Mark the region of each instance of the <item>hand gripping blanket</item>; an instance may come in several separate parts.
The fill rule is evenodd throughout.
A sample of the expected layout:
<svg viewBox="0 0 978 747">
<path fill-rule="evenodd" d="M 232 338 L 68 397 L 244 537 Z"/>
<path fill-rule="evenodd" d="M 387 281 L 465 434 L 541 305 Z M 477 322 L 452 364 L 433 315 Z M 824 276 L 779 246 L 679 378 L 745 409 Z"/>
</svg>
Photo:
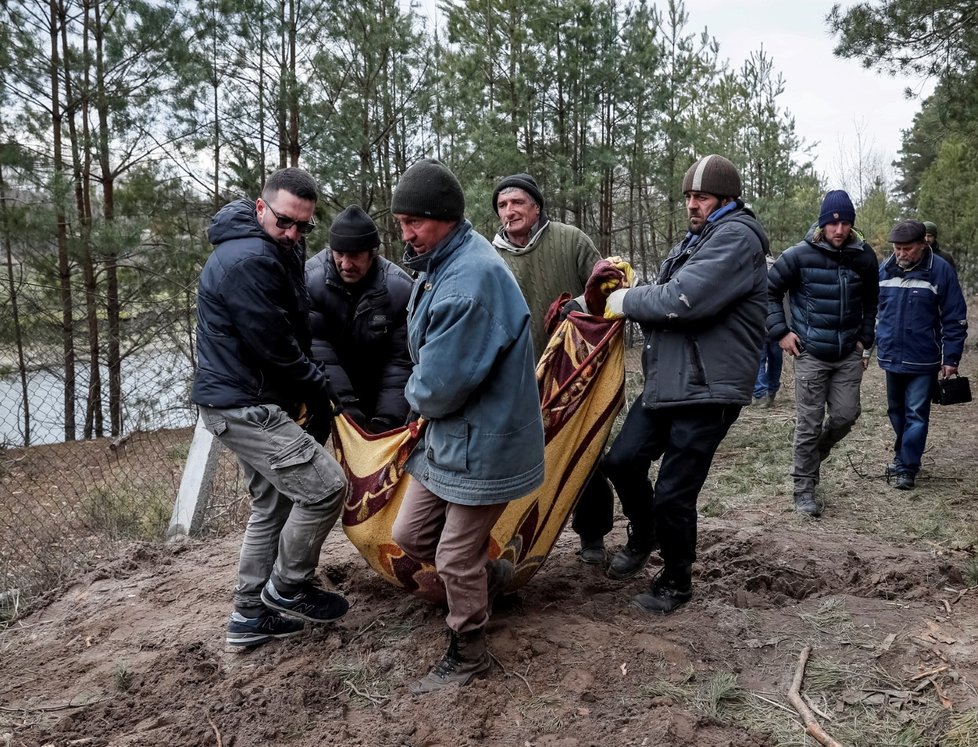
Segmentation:
<svg viewBox="0 0 978 747">
<path fill-rule="evenodd" d="M 615 418 L 623 403 L 624 369 L 623 322 L 573 312 L 555 330 L 536 370 L 545 428 L 545 483 L 536 491 L 508 504 L 491 533 L 489 557 L 511 561 L 516 572 L 510 592 L 527 583 L 547 558 L 600 457 Z M 424 419 L 382 434 L 366 434 L 342 413 L 334 419 L 333 442 L 338 460 L 350 480 L 341 516 L 344 531 L 371 567 L 388 581 L 431 601 L 444 602 L 444 587 L 433 566 L 414 562 L 391 540 L 391 529 L 410 479 L 403 467 L 424 431 Z"/>
</svg>

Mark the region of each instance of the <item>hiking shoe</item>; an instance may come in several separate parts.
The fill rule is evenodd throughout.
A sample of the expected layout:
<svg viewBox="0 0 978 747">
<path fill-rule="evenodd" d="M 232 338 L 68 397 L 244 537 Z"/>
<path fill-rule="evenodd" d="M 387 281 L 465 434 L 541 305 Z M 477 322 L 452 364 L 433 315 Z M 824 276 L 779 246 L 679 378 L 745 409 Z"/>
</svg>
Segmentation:
<svg viewBox="0 0 978 747">
<path fill-rule="evenodd" d="M 627 526 L 627 543 L 612 558 L 607 571 L 607 577 L 617 580 L 626 580 L 638 574 L 646 565 L 653 550 L 658 547 L 654 532 L 649 536 L 636 532 L 631 523 Z"/>
<path fill-rule="evenodd" d="M 902 490 L 911 490 L 915 488 L 915 476 L 906 472 L 896 475 L 895 488 Z"/>
<path fill-rule="evenodd" d="M 232 612 L 227 626 L 226 641 L 229 646 L 242 649 L 257 646 L 275 639 L 289 637 L 300 633 L 304 627 L 304 623 L 300 620 L 285 617 L 271 610 L 259 612 L 257 617 L 247 617 L 236 611 Z"/>
<path fill-rule="evenodd" d="M 631 599 L 631 605 L 638 607 L 649 613 L 660 614 L 668 614 L 689 601 L 692 597 L 691 576 L 689 570 L 677 572 L 667 572 L 664 568 L 654 579 L 648 591 L 637 595 Z"/>
<path fill-rule="evenodd" d="M 821 509 L 812 492 L 806 492 L 794 495 L 794 503 L 795 511 L 799 513 L 805 514 L 811 517 L 818 517 L 821 513 Z"/>
<path fill-rule="evenodd" d="M 433 692 L 453 685 L 462 686 L 468 685 L 475 678 L 485 674 L 492 666 L 487 648 L 484 629 L 480 628 L 466 633 L 458 633 L 451 629 L 449 649 L 438 663 L 434 665 L 427 675 L 409 687 L 411 694 L 418 695 Z"/>
<path fill-rule="evenodd" d="M 587 565 L 603 565 L 606 561 L 606 552 L 603 537 L 595 540 L 589 540 L 581 539 L 581 547 L 577 554 L 580 558 L 581 562 Z"/>
<path fill-rule="evenodd" d="M 765 407 L 774 407 L 776 399 L 776 394 L 769 394 L 766 398 L 766 403 Z"/>
<path fill-rule="evenodd" d="M 885 470 L 885 476 L 888 482 L 892 479 L 897 477 L 904 472 L 904 468 L 902 464 L 896 460 L 886 465 Z"/>
<path fill-rule="evenodd" d="M 261 592 L 261 601 L 269 608 L 313 623 L 329 623 L 342 617 L 348 610 L 349 604 L 345 598 L 338 594 L 320 589 L 308 583 L 290 597 L 280 595 L 270 579 Z"/>
</svg>

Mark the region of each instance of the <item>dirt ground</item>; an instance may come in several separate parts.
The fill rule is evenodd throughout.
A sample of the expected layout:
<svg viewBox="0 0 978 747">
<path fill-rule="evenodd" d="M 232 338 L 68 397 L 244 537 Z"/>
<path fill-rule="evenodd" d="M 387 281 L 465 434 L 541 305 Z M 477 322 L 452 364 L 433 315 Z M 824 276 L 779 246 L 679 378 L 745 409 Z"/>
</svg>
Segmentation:
<svg viewBox="0 0 978 747">
<path fill-rule="evenodd" d="M 774 409 L 747 408 L 724 443 L 701 498 L 700 532 L 692 602 L 670 617 L 652 617 L 627 604 L 653 577 L 656 560 L 637 579 L 618 583 L 576 559 L 577 538 L 566 530 L 542 570 L 518 595 L 498 601 L 488 631 L 495 664 L 490 676 L 468 687 L 412 698 L 406 687 L 446 650 L 442 610 L 394 589 L 373 573 L 338 529 L 328 538 L 320 569 L 321 580 L 351 598 L 351 612 L 335 627 L 308 626 L 302 635 L 240 654 L 225 651 L 224 631 L 241 531 L 223 538 L 131 547 L 89 569 L 50 603 L 0 632 L 0 745 L 180 746 L 337 745 L 382 747 L 488 744 L 561 747 L 597 745 L 813 745 L 787 697 L 804 646 L 812 650 L 801 688 L 823 729 L 845 745 L 978 745 L 978 529 L 975 525 L 978 403 L 934 411 L 928 452 L 917 491 L 897 492 L 881 477 L 892 439 L 885 416 L 882 374 L 874 365 L 864 383 L 864 412 L 859 425 L 825 464 L 821 489 L 827 511 L 817 522 L 790 511 L 791 371 L 785 370 L 785 387 Z M 619 515 L 608 543 L 611 550 L 625 541 L 625 520 Z"/>
</svg>

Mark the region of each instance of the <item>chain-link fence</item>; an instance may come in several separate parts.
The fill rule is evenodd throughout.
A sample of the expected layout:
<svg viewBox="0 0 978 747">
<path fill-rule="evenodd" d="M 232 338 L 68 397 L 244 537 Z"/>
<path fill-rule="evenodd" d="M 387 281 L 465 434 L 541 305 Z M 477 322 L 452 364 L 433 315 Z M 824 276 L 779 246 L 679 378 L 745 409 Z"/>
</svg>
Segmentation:
<svg viewBox="0 0 978 747">
<path fill-rule="evenodd" d="M 83 403 L 77 407 L 77 440 L 65 440 L 65 380 L 63 370 L 50 365 L 7 367 L 0 378 L 0 623 L 21 613 L 104 554 L 118 551 L 122 543 L 134 541 L 160 541 L 164 540 L 193 433 L 196 411 L 188 397 L 193 373 L 191 362 L 177 350 L 143 350 L 121 361 L 121 432 L 115 436 L 80 438 L 86 426 Z M 239 484 L 237 465 L 229 452 L 223 452 L 202 532 L 215 534 L 239 525 L 247 510 L 246 493 Z M 89 365 L 77 362 L 75 391 L 89 394 Z M 25 349 L 30 358 L 41 358 L 45 351 Z M 102 370 L 102 382 L 108 381 L 108 371 Z"/>
</svg>

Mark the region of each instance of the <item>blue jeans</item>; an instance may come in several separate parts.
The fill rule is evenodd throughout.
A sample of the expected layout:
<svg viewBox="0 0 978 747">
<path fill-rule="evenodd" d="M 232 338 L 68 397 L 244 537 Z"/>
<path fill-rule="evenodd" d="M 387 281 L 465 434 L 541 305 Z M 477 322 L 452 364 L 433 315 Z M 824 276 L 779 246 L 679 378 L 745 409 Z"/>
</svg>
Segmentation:
<svg viewBox="0 0 978 747">
<path fill-rule="evenodd" d="M 761 350 L 760 364 L 753 392 L 755 398 L 775 395 L 779 389 L 783 365 L 783 352 L 778 341 L 767 340 Z"/>
<path fill-rule="evenodd" d="M 918 474 L 927 438 L 932 389 L 935 379 L 934 374 L 913 374 L 893 373 L 886 371 L 886 381 L 888 416 L 896 436 L 894 447 L 894 462 L 897 466 L 897 473 Z"/>
<path fill-rule="evenodd" d="M 678 570 L 690 567 L 696 558 L 697 515 L 696 506 L 699 493 L 706 479 L 716 450 L 741 411 L 738 405 L 693 404 L 656 409 L 645 408 L 639 396 L 631 407 L 621 430 L 602 462 L 601 468 L 616 490 L 625 516 L 629 519 L 637 536 L 658 538 L 664 563 L 667 568 Z M 654 489 L 649 478 L 651 462 L 662 457 Z"/>
</svg>

